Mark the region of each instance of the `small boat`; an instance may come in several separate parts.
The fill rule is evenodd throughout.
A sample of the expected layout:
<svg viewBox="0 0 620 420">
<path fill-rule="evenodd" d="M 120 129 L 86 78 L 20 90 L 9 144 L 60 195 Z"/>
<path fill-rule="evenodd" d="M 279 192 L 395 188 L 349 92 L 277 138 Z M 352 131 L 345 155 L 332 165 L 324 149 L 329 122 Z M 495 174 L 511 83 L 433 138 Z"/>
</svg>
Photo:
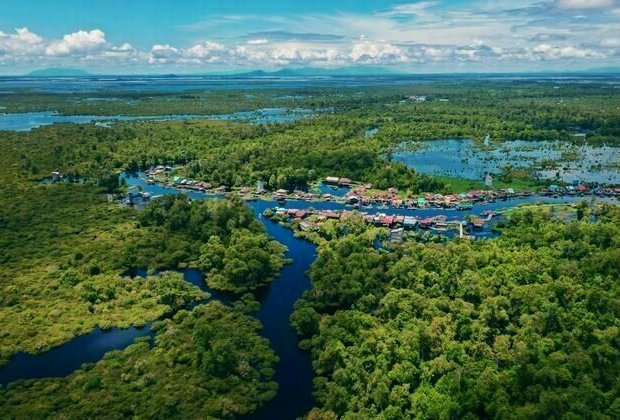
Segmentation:
<svg viewBox="0 0 620 420">
<path fill-rule="evenodd" d="M 473 209 L 473 204 L 470 202 L 457 202 L 455 206 L 456 209 L 460 211 L 470 210 Z"/>
<path fill-rule="evenodd" d="M 420 220 L 418 224 L 420 228 L 425 229 L 431 228 L 430 227 L 432 223 L 432 219 L 428 218 L 425 219 L 421 220 Z"/>
<path fill-rule="evenodd" d="M 448 231 L 448 227 L 446 226 L 441 226 L 437 225 L 433 227 L 431 227 L 431 230 L 436 231 L 444 232 Z"/>
</svg>

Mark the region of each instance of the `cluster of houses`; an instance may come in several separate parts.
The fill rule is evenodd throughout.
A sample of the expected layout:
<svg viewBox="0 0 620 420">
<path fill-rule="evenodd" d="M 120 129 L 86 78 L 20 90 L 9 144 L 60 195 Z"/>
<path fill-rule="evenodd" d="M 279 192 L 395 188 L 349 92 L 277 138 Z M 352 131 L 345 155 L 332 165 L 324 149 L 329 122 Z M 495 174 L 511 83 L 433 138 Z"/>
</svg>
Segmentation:
<svg viewBox="0 0 620 420">
<path fill-rule="evenodd" d="M 123 197 L 120 202 L 120 206 L 131 206 L 137 209 L 137 210 L 141 210 L 145 208 L 153 197 L 148 192 L 144 192 L 140 191 L 139 187 L 134 185 L 128 188 L 128 192 Z"/>
<path fill-rule="evenodd" d="M 451 227 L 458 228 L 469 225 L 475 230 L 483 230 L 485 222 L 490 220 L 495 214 L 489 211 L 486 219 L 472 218 L 468 223 L 460 220 L 452 221 L 448 221 L 446 215 L 440 215 L 421 219 L 414 216 L 402 215 L 389 215 L 384 213 L 370 214 L 366 214 L 362 213 L 363 219 L 368 225 L 393 229 L 397 229 L 412 230 L 416 228 L 425 229 L 431 229 L 439 231 L 447 231 Z M 317 230 L 324 221 L 331 220 L 339 220 L 349 217 L 355 213 L 351 211 L 292 209 L 278 207 L 265 211 L 266 217 L 274 217 L 279 220 L 288 221 L 298 220 L 300 222 L 299 226 L 302 231 L 310 231 Z"/>
<path fill-rule="evenodd" d="M 423 103 L 427 101 L 427 96 L 421 95 L 410 95 L 405 98 L 409 101 L 415 102 L 418 103 Z"/>
<path fill-rule="evenodd" d="M 568 185 L 564 186 L 558 185 L 550 185 L 542 189 L 538 194 L 545 196 L 553 196 L 568 195 L 577 196 L 589 194 L 599 196 L 616 197 L 620 196 L 620 186 L 610 187 L 602 187 L 590 188 L 582 183 L 577 185 Z"/>
<path fill-rule="evenodd" d="M 170 166 L 164 166 L 160 165 L 153 168 L 151 170 L 147 171 L 147 175 L 151 176 L 155 176 L 163 174 L 167 172 L 172 171 L 172 167 Z"/>
<path fill-rule="evenodd" d="M 331 186 L 335 189 L 339 187 L 346 187 L 351 189 L 342 197 L 335 197 L 328 193 L 315 193 L 299 190 L 290 191 L 286 189 L 279 189 L 273 192 L 273 199 L 281 202 L 287 199 L 293 199 L 307 201 L 331 201 L 335 199 L 344 202 L 357 208 L 376 205 L 383 209 L 388 207 L 413 209 L 430 207 L 441 208 L 453 208 L 457 210 L 470 210 L 474 203 L 489 202 L 517 197 L 528 197 L 533 195 L 548 196 L 561 196 L 566 195 L 581 196 L 589 194 L 616 197 L 620 196 L 620 187 L 610 187 L 590 188 L 584 184 L 570 185 L 549 185 L 536 193 L 529 191 L 516 191 L 512 188 L 477 190 L 459 194 L 426 194 L 416 197 L 409 197 L 403 198 L 396 188 L 389 188 L 385 190 L 374 190 L 370 184 L 360 185 L 349 178 L 329 176 L 324 179 L 324 184 Z M 210 182 L 191 180 L 177 176 L 167 177 L 172 169 L 170 166 L 157 166 L 147 172 L 147 183 L 152 184 L 157 182 L 155 177 L 163 175 L 163 182 L 182 189 L 222 194 L 230 192 L 229 188 L 225 186 L 214 188 Z M 251 195 L 256 198 L 267 194 L 263 183 L 259 181 L 256 190 L 245 187 L 236 192 L 243 196 Z M 52 177 L 59 179 L 59 174 Z"/>
<path fill-rule="evenodd" d="M 177 176 L 170 178 L 168 176 L 170 171 L 172 171 L 172 167 L 168 166 L 162 166 L 160 165 L 146 172 L 147 179 L 146 180 L 147 184 L 152 185 L 159 181 L 154 177 L 164 175 L 163 182 L 180 189 L 193 191 L 208 192 L 223 193 L 227 191 L 227 188 L 222 186 L 214 189 L 212 184 L 208 182 L 193 180 Z"/>
<path fill-rule="evenodd" d="M 354 184 L 353 180 L 349 178 L 331 177 L 326 177 L 324 182 L 330 185 L 334 185 L 348 187 Z"/>
<path fill-rule="evenodd" d="M 454 208 L 458 210 L 470 210 L 475 202 L 490 202 L 515 197 L 526 197 L 533 194 L 527 191 L 515 192 L 512 188 L 500 190 L 481 190 L 471 191 L 467 193 L 443 195 L 444 194 L 427 194 L 414 198 L 401 198 L 398 194 L 398 190 L 394 188 L 389 188 L 384 191 L 371 191 L 371 185 L 362 185 L 352 190 L 345 195 L 345 199 L 348 204 L 356 205 L 358 203 L 363 206 L 376 205 L 390 206 L 396 208 L 406 208 L 410 209 L 430 207 L 445 208 Z"/>
</svg>

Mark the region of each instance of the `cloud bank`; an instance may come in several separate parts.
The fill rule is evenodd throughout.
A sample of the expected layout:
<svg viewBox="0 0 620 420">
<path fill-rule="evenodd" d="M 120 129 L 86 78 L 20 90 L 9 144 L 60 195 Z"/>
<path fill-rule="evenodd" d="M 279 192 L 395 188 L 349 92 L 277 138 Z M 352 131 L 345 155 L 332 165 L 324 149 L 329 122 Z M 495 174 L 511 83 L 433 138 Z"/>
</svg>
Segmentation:
<svg viewBox="0 0 620 420">
<path fill-rule="evenodd" d="M 158 44 L 136 49 L 129 40 L 120 44 L 109 43 L 104 31 L 98 28 L 82 29 L 55 39 L 48 39 L 25 27 L 8 32 L 0 32 L 0 66 L 11 68 L 57 65 L 153 70 L 180 69 L 188 71 L 213 71 L 223 69 L 258 68 L 275 68 L 289 66 L 335 67 L 339 66 L 378 65 L 416 71 L 445 69 L 452 70 L 509 71 L 523 69 L 557 68 L 567 70 L 596 66 L 620 64 L 620 6 L 616 0 L 602 0 L 504 1 L 475 2 L 468 9 L 451 7 L 447 2 L 426 1 L 403 4 L 368 14 L 341 13 L 328 15 L 276 16 L 263 16 L 261 22 L 272 30 L 256 30 L 257 16 L 211 16 L 209 20 L 189 23 L 181 28 L 190 40 L 184 45 Z"/>
</svg>

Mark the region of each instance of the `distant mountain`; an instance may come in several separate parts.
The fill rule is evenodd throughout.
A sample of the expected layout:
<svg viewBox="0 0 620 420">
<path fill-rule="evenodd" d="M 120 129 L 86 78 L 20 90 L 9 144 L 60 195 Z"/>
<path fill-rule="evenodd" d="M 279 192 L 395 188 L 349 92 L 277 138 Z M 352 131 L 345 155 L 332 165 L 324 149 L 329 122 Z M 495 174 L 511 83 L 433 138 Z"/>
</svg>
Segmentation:
<svg viewBox="0 0 620 420">
<path fill-rule="evenodd" d="M 84 70 L 77 69 L 65 68 L 47 68 L 45 69 L 41 69 L 30 72 L 25 76 L 34 77 L 72 77 L 87 76 L 92 75 Z"/>
<path fill-rule="evenodd" d="M 353 67 L 331 68 L 319 68 L 305 67 L 303 68 L 299 68 L 283 69 L 270 72 L 262 70 L 258 70 L 231 75 L 237 77 L 300 77 L 323 76 L 365 76 L 388 75 L 399 74 L 381 67 Z"/>
</svg>

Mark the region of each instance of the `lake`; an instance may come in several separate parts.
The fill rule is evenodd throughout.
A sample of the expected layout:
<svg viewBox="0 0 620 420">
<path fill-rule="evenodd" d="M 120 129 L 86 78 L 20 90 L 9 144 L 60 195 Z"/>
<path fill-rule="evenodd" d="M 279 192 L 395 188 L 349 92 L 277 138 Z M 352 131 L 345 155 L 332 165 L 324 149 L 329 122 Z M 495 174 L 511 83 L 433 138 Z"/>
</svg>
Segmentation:
<svg viewBox="0 0 620 420">
<path fill-rule="evenodd" d="M 127 116 L 123 115 L 109 116 L 81 115 L 61 115 L 56 112 L 49 111 L 43 112 L 15 113 L 8 113 L 0 114 L 0 130 L 17 131 L 28 131 L 43 126 L 58 123 L 74 123 L 83 124 L 94 123 L 105 126 L 116 122 L 137 121 L 167 121 L 203 119 L 236 121 L 258 123 L 277 123 L 290 122 L 314 116 L 316 112 L 310 109 L 294 108 L 290 109 L 284 108 L 266 108 L 254 111 L 246 111 L 227 114 L 205 115 L 184 114 L 174 115 L 142 116 Z"/>
<path fill-rule="evenodd" d="M 500 143 L 490 143 L 488 147 L 471 140 L 446 139 L 421 142 L 405 142 L 392 153 L 393 161 L 401 162 L 423 174 L 445 176 L 475 180 L 482 180 L 487 172 L 498 174 L 502 172 L 502 167 L 507 165 L 530 170 L 540 178 L 568 182 L 580 181 L 589 183 L 620 184 L 620 170 L 616 165 L 620 165 L 620 148 L 608 146 L 595 146 L 557 141 L 508 141 Z M 546 162 L 554 164 L 552 168 L 546 168 L 542 165 Z"/>
</svg>

